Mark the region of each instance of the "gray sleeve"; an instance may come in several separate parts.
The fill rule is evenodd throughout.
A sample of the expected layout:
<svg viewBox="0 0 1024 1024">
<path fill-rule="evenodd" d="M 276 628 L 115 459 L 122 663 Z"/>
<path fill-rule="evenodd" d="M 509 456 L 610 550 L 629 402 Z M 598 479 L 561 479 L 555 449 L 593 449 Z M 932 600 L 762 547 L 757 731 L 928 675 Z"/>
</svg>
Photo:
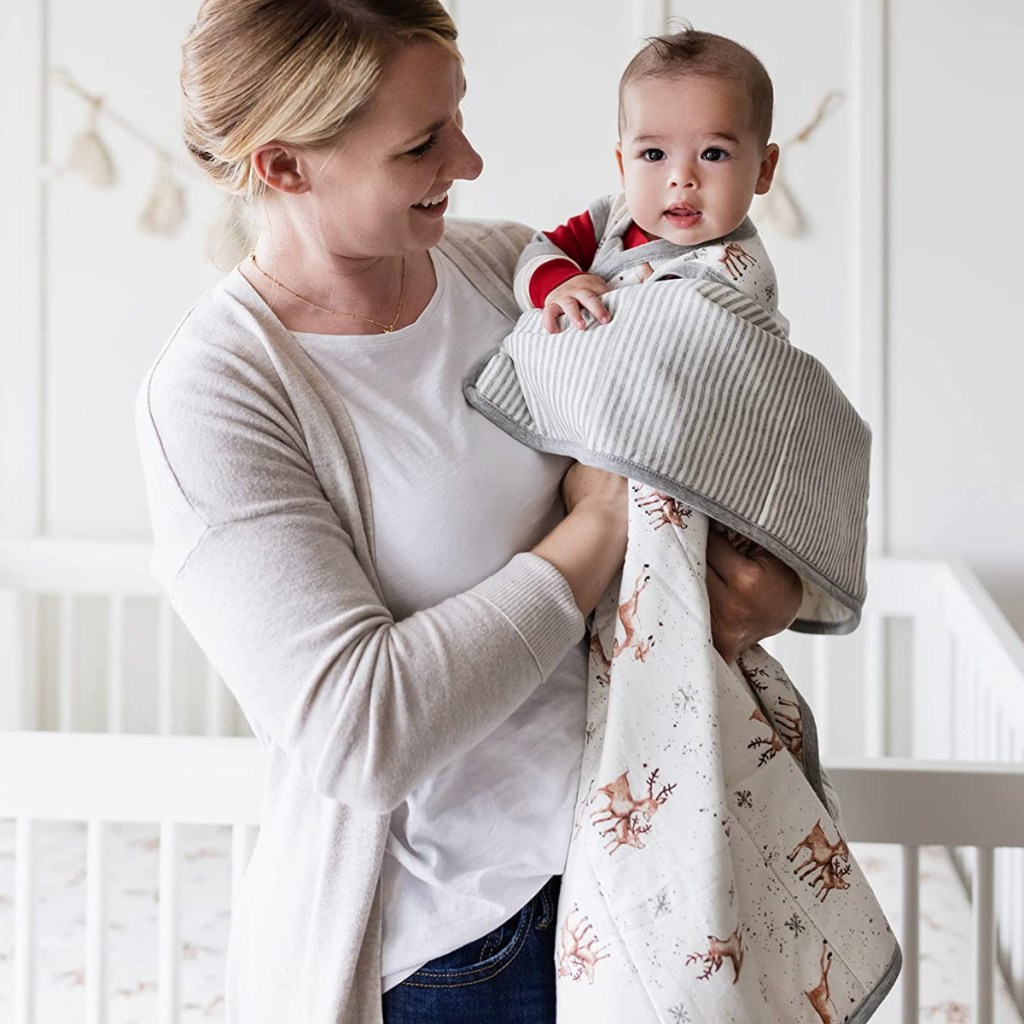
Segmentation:
<svg viewBox="0 0 1024 1024">
<path fill-rule="evenodd" d="M 565 579 L 547 561 L 526 552 L 468 591 L 396 623 L 356 559 L 349 534 L 320 487 L 286 403 L 276 401 L 271 384 L 237 361 L 201 372 L 191 365 L 158 365 L 139 398 L 138 427 L 155 536 L 155 558 L 174 607 L 229 686 L 255 729 L 291 756 L 319 794 L 383 814 L 391 810 L 420 782 L 485 737 L 523 703 L 583 633 L 583 621 Z"/>
<path fill-rule="evenodd" d="M 514 291 L 516 300 L 521 310 L 526 311 L 535 308 L 530 297 L 530 281 L 537 270 L 545 263 L 554 259 L 567 260 L 584 272 L 590 268 L 593 259 L 576 260 L 551 240 L 546 232 L 538 231 L 531 238 L 519 256 L 514 277 Z M 589 206 L 586 212 L 589 216 L 593 235 L 593 244 L 595 253 L 608 225 L 608 219 L 611 206 L 611 197 L 601 197 Z M 556 234 L 567 227 L 571 221 L 552 232 Z M 581 215 L 573 220 L 583 219 Z"/>
</svg>

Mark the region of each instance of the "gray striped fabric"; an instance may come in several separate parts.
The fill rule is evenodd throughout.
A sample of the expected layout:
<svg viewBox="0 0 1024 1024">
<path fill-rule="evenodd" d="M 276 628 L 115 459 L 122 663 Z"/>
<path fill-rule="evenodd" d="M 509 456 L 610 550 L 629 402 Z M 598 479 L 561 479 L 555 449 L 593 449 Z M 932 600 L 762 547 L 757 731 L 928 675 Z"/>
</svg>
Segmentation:
<svg viewBox="0 0 1024 1024">
<path fill-rule="evenodd" d="M 844 633 L 856 628 L 866 593 L 865 562 L 870 431 L 820 362 L 787 342 L 780 327 L 760 306 L 733 289 L 709 281 L 672 279 L 614 291 L 603 297 L 613 315 L 612 324 L 550 335 L 543 330 L 540 311 L 525 313 L 499 350 L 476 366 L 464 385 L 468 402 L 519 441 L 539 450 L 562 454 L 658 488 L 757 541 L 796 570 L 804 579 L 805 599 L 793 628 L 807 632 Z"/>
</svg>

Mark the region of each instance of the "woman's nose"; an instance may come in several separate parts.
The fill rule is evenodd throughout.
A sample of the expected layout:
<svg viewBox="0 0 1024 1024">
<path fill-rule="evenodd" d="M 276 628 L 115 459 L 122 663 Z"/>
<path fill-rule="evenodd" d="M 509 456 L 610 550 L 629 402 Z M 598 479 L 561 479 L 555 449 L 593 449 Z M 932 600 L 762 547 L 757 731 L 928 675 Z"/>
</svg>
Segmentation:
<svg viewBox="0 0 1024 1024">
<path fill-rule="evenodd" d="M 478 152 L 474 149 L 461 129 L 459 127 L 457 143 L 450 161 L 451 170 L 449 175 L 452 179 L 473 180 L 477 178 L 482 171 L 483 165 L 482 159 Z"/>
</svg>

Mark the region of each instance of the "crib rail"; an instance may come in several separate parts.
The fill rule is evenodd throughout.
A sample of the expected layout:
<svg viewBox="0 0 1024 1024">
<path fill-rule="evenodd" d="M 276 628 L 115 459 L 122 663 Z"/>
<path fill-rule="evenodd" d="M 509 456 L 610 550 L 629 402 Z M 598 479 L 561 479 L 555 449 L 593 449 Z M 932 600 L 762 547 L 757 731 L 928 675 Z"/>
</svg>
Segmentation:
<svg viewBox="0 0 1024 1024">
<path fill-rule="evenodd" d="M 0 728 L 44 729 L 172 734 L 239 735 L 248 731 L 226 687 L 184 629 L 149 569 L 151 545 L 140 543 L 86 543 L 48 540 L 0 541 L 0 679 Z"/>
</svg>

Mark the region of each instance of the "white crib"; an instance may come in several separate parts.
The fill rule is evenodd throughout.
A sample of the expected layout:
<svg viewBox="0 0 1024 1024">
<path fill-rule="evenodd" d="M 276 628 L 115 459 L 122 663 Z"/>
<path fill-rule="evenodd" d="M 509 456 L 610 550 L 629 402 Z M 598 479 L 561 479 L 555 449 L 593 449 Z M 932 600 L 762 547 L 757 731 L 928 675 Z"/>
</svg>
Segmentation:
<svg viewBox="0 0 1024 1024">
<path fill-rule="evenodd" d="M 0 924 L 11 921 L 9 950 L 0 930 L 0 1019 L 22 1024 L 54 1020 L 46 1007 L 48 979 L 39 975 L 48 937 L 44 926 L 40 835 L 52 823 L 75 822 L 84 849 L 73 880 L 84 890 L 80 929 L 83 968 L 73 973 L 74 1000 L 64 999 L 60 1024 L 159 1020 L 160 1024 L 218 1019 L 223 1001 L 182 998 L 198 963 L 195 941 L 183 942 L 181 922 L 190 902 L 183 881 L 183 837 L 189 828 L 216 828 L 226 865 L 220 898 L 228 909 L 255 839 L 260 799 L 260 754 L 228 692 L 183 631 L 148 574 L 146 545 L 0 542 L 0 729 L 0 823 L 10 830 L 11 899 L 0 890 Z M 789 634 L 772 644 L 816 710 L 824 756 L 842 800 L 846 830 L 854 841 L 899 845 L 903 885 L 897 900 L 905 967 L 898 989 L 883 1007 L 892 1021 L 1020 1021 L 1011 1003 L 1024 1004 L 1024 646 L 968 571 L 944 563 L 885 559 L 870 565 L 871 591 L 863 628 L 849 638 L 810 638 Z M 971 904 L 971 961 L 957 967 L 973 977 L 971 1003 L 931 1004 L 917 982 L 920 923 L 932 921 L 919 877 L 922 847 L 947 847 Z M 151 828 L 137 843 L 158 860 L 154 916 L 155 980 L 112 990 L 111 850 L 122 829 Z"/>
</svg>

